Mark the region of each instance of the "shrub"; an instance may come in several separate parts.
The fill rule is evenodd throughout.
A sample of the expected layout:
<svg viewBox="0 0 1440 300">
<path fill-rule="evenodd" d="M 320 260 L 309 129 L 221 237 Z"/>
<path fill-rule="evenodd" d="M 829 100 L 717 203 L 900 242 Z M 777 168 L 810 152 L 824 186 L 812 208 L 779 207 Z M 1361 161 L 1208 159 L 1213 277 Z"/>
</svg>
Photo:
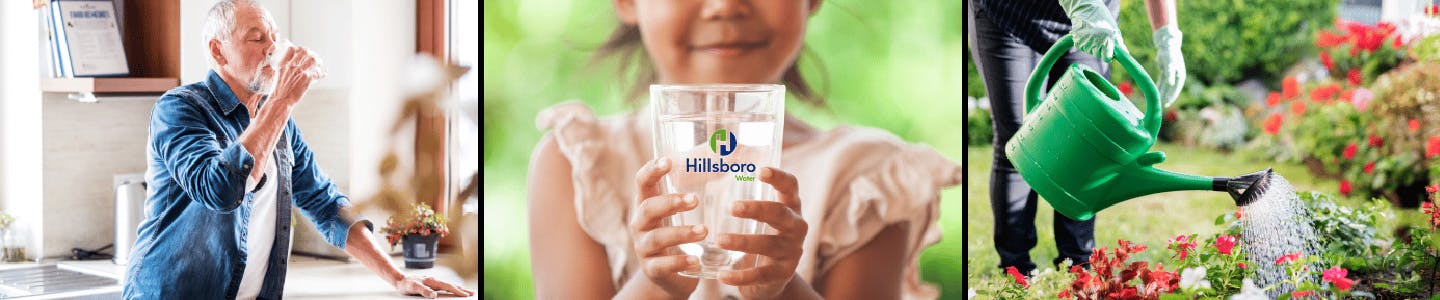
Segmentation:
<svg viewBox="0 0 1440 300">
<path fill-rule="evenodd" d="M 1270 80 L 1279 78 L 1284 70 L 1301 58 L 1296 53 L 1310 53 L 1314 32 L 1334 20 L 1338 0 L 1296 0 L 1292 1 L 1177 1 L 1177 11 L 1183 12 L 1178 21 L 1183 34 L 1182 47 L 1189 77 L 1206 84 L 1233 83 L 1247 78 L 1258 77 Z M 1151 42 L 1152 30 L 1142 1 L 1122 1 L 1119 25 L 1130 52 L 1150 70 L 1157 70 L 1153 65 L 1155 50 Z"/>
</svg>

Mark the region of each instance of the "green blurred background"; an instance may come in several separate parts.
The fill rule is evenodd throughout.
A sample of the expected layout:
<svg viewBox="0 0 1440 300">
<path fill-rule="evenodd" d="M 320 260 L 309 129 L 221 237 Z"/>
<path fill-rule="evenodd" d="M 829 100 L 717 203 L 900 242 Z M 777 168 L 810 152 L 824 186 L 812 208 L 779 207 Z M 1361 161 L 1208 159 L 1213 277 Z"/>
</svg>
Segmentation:
<svg viewBox="0 0 1440 300">
<path fill-rule="evenodd" d="M 589 58 L 617 24 L 611 1 L 533 0 L 488 0 L 484 2 L 484 227 L 484 293 L 486 299 L 527 299 L 533 297 L 528 246 L 525 185 L 530 152 L 543 133 L 535 127 L 534 118 L 541 109 L 569 99 L 589 104 L 599 116 L 634 110 L 623 99 L 629 79 L 616 79 L 614 62 L 593 64 Z M 835 0 L 822 2 L 820 10 L 809 20 L 806 38 L 807 51 L 800 60 L 802 71 L 826 98 L 825 108 L 810 108 L 792 99 L 786 109 L 809 123 L 826 129 L 839 124 L 863 125 L 887 130 L 910 142 L 928 144 L 959 165 L 962 160 L 964 110 L 963 79 L 963 1 L 934 0 L 900 1 Z M 958 186 L 942 191 L 941 218 L 944 239 L 921 255 L 921 278 L 942 287 L 942 298 L 963 299 L 962 235 L 962 189 Z"/>
</svg>

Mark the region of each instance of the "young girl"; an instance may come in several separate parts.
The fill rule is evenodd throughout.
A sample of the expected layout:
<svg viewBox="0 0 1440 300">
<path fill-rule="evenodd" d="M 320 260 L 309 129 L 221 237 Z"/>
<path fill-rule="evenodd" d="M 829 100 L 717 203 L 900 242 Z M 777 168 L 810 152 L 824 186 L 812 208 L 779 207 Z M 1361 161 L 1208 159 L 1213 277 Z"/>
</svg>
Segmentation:
<svg viewBox="0 0 1440 300">
<path fill-rule="evenodd" d="M 847 126 L 822 131 L 788 115 L 783 135 L 781 169 L 763 167 L 758 177 L 777 191 L 780 201 L 738 201 L 731 213 L 737 217 L 757 220 L 775 229 L 774 235 L 720 235 L 718 246 L 762 257 L 754 268 L 721 272 L 717 281 L 680 277 L 677 272 L 699 266 L 697 261 L 675 250 L 677 245 L 703 240 L 710 232 L 703 226 L 664 226 L 666 217 L 697 207 L 694 197 L 660 193 L 659 179 L 676 168 L 663 160 L 652 160 L 651 134 L 652 114 L 648 109 L 598 120 L 583 104 L 567 103 L 548 108 L 537 116 L 537 126 L 549 130 L 533 152 L 528 181 L 530 236 L 536 296 L 541 299 L 661 298 L 832 299 L 917 299 L 938 297 L 938 289 L 920 280 L 916 263 L 922 251 L 939 240 L 939 190 L 959 183 L 962 169 L 929 147 L 910 145 L 881 130 Z M 648 83 L 784 83 L 794 96 L 814 105 L 820 103 L 800 77 L 795 62 L 801 47 L 807 19 L 819 8 L 819 0 L 732 1 L 718 0 L 613 0 L 622 25 L 601 50 L 601 54 L 642 50 L 641 88 Z"/>
</svg>

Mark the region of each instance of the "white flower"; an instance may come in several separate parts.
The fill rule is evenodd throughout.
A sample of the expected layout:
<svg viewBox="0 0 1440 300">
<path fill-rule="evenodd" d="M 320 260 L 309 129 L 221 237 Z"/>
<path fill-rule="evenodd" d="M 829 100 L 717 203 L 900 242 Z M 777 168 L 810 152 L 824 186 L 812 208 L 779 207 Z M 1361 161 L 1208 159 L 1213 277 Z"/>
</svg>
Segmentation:
<svg viewBox="0 0 1440 300">
<path fill-rule="evenodd" d="M 970 289 L 968 289 L 968 295 L 967 299 L 974 299 L 977 294 L 976 290 L 972 288 Z"/>
<path fill-rule="evenodd" d="M 1209 282 L 1205 279 L 1206 275 L 1206 269 L 1202 266 L 1200 267 L 1184 269 L 1181 274 L 1180 285 L 1182 289 L 1209 289 L 1211 286 Z"/>
<path fill-rule="evenodd" d="M 1241 293 L 1231 296 L 1229 300 L 1266 300 L 1270 299 L 1264 292 L 1264 290 L 1260 288 L 1249 278 L 1245 278 L 1242 282 L 1242 286 Z"/>
</svg>

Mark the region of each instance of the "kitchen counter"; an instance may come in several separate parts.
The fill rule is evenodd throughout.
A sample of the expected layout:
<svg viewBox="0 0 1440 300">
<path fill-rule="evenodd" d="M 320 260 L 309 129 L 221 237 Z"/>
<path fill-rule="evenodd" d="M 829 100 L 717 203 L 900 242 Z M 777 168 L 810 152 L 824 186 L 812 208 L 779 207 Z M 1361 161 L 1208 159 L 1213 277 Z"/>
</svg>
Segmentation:
<svg viewBox="0 0 1440 300">
<path fill-rule="evenodd" d="M 287 273 L 284 297 L 288 299 L 424 299 L 417 296 L 407 296 L 401 294 L 358 262 L 346 262 L 302 256 L 292 255 Z M 124 272 L 124 266 L 117 266 L 107 260 L 95 261 L 59 261 L 58 264 L 69 269 L 105 276 L 119 277 Z M 478 277 L 465 281 L 449 268 L 437 264 L 435 268 L 420 270 L 401 269 L 406 273 L 413 275 L 432 276 L 451 283 L 462 283 L 466 288 L 476 291 L 476 295 L 467 299 L 478 299 L 479 289 Z M 396 256 L 391 259 L 398 266 L 403 266 L 403 257 Z M 441 293 L 439 298 L 460 298 Z M 7 265 L 0 265 L 0 270 L 6 269 Z M 22 264 L 15 267 L 26 265 L 34 266 L 34 264 Z"/>
<path fill-rule="evenodd" d="M 422 297 L 402 295 L 386 282 L 357 262 L 348 263 L 331 260 L 293 256 L 287 276 L 284 298 L 290 299 L 423 299 Z M 432 276 L 447 282 L 460 283 L 468 289 L 475 291 L 476 295 L 467 299 L 477 299 L 480 291 L 479 287 L 478 276 L 464 282 L 454 271 L 438 264 L 434 268 L 422 270 L 401 269 L 407 274 L 413 275 Z M 392 257 L 392 262 L 398 266 L 403 266 L 403 257 Z M 441 292 L 439 299 L 451 298 L 460 299 Z"/>
</svg>

